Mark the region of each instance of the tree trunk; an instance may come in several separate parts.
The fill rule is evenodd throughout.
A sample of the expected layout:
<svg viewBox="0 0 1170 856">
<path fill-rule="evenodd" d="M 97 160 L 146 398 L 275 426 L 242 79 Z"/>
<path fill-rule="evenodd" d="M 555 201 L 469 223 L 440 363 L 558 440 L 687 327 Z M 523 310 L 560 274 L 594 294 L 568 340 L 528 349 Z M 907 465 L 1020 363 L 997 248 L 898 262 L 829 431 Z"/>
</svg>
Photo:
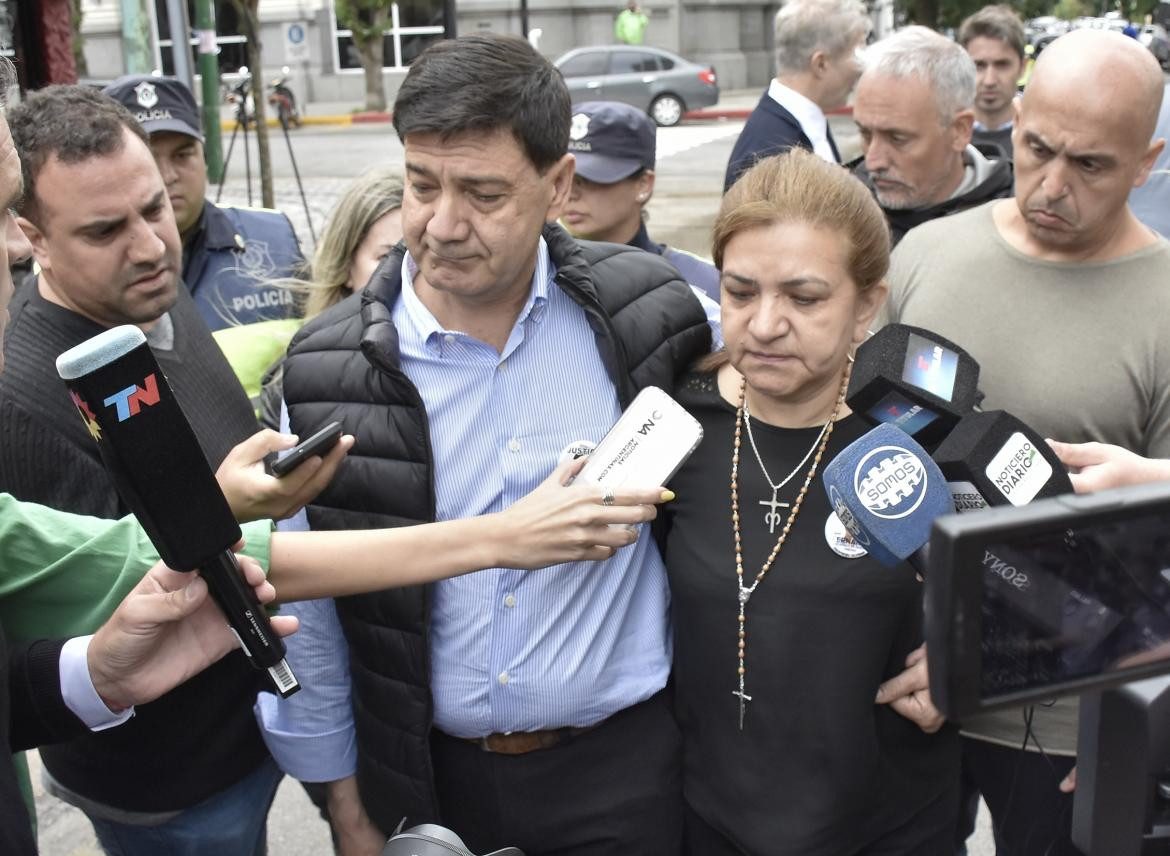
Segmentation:
<svg viewBox="0 0 1170 856">
<path fill-rule="evenodd" d="M 242 12 L 241 19 L 247 40 L 247 55 L 251 78 L 252 97 L 254 109 L 261 191 L 261 205 L 268 208 L 275 208 L 268 127 L 266 121 L 266 97 L 262 61 L 262 46 L 259 39 L 258 0 L 233 0 L 238 10 Z"/>
<path fill-rule="evenodd" d="M 357 28 L 353 29 L 355 45 L 358 49 L 363 71 L 365 86 L 365 111 L 380 112 L 387 110 L 383 73 L 384 55 L 384 40 L 382 32 L 388 20 L 388 16 L 384 10 L 377 10 L 371 23 L 360 34 Z"/>
<path fill-rule="evenodd" d="M 78 78 L 89 78 L 87 62 L 84 52 L 84 38 L 81 33 L 82 17 L 81 0 L 70 0 L 70 12 L 72 31 L 72 50 Z"/>
</svg>

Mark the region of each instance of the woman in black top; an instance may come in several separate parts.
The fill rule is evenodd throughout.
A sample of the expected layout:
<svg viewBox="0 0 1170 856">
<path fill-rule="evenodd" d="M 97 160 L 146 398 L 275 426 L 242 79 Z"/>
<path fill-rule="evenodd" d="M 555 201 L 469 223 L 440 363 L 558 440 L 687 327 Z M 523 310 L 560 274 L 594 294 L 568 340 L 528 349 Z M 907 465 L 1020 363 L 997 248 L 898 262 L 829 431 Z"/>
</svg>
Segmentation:
<svg viewBox="0 0 1170 856">
<path fill-rule="evenodd" d="M 951 850 L 958 777 L 957 738 L 930 703 L 922 657 L 921 583 L 910 566 L 882 567 L 849 539 L 830 509 L 820 477 L 821 466 L 868 429 L 843 403 L 849 361 L 885 298 L 890 239 L 881 212 L 864 187 L 844 171 L 798 149 L 784 156 L 766 159 L 743 176 L 725 197 L 715 226 L 714 255 L 721 272 L 724 350 L 680 384 L 678 399 L 705 427 L 704 442 L 671 483 L 679 498 L 670 506 L 665 551 L 673 595 L 675 696 L 685 747 L 684 785 L 688 809 L 687 852 L 696 856 L 847 856 L 852 853 L 942 855 Z M 879 686 L 897 676 L 918 691 L 875 702 Z"/>
</svg>

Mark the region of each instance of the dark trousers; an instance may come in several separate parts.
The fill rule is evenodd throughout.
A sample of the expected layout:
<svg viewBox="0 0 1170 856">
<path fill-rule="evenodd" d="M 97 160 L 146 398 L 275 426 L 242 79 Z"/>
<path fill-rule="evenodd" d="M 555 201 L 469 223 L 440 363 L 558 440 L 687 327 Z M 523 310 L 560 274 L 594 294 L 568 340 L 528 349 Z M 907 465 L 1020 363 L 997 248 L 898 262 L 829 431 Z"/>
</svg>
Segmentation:
<svg viewBox="0 0 1170 856">
<path fill-rule="evenodd" d="M 518 847 L 528 856 L 679 856 L 682 824 L 681 739 L 664 692 L 616 714 L 597 727 L 555 747 L 512 756 L 488 753 L 471 742 L 433 731 L 431 743 L 436 785 L 443 824 L 458 834 L 473 853 L 483 853 L 508 846 Z"/>
<path fill-rule="evenodd" d="M 957 785 L 940 794 L 902 825 L 884 834 L 877 840 L 854 852 L 851 856 L 940 856 L 947 853 L 953 839 L 958 790 Z M 767 854 L 745 854 L 687 806 L 684 833 L 683 856 L 767 856 Z"/>
<path fill-rule="evenodd" d="M 984 798 L 991 814 L 997 856 L 1081 856 L 1081 852 L 1071 842 L 1073 795 L 1061 793 L 1058 786 L 1075 764 L 1075 758 L 1048 756 L 970 738 L 963 738 L 963 776 Z"/>
</svg>

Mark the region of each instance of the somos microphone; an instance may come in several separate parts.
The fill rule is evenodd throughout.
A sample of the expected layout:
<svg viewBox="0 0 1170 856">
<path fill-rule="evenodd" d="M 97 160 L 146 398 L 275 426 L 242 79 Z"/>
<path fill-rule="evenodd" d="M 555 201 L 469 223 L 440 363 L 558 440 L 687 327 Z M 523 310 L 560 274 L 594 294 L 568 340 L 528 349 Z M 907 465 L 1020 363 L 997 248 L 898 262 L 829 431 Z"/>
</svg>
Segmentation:
<svg viewBox="0 0 1170 856">
<path fill-rule="evenodd" d="M 928 541 L 932 524 L 937 517 L 954 512 L 953 503 L 943 475 L 922 447 L 901 430 L 883 423 L 843 449 L 824 470 L 823 479 L 832 505 L 838 517 L 857 543 L 884 565 L 890 566 L 909 559 L 921 573 L 924 569 L 924 556 L 914 556 Z"/>
<path fill-rule="evenodd" d="M 1002 410 L 967 414 L 936 449 L 933 457 L 947 479 L 958 512 L 963 513 L 991 506 L 1021 506 L 1038 499 L 1073 493 L 1074 489 L 1063 465 L 1048 445 L 1036 432 L 1016 417 Z"/>
<path fill-rule="evenodd" d="M 963 349 L 946 339 L 922 328 L 897 324 L 884 327 L 857 348 L 845 401 L 855 413 L 874 425 L 887 423 L 899 428 L 925 446 L 932 446 L 948 434 L 964 414 L 971 411 L 981 398 L 977 389 L 979 364 Z"/>
<path fill-rule="evenodd" d="M 244 578 L 230 548 L 241 538 L 241 532 L 205 458 L 192 429 L 140 329 L 127 325 L 110 329 L 59 355 L 56 365 L 118 491 L 138 519 L 167 566 L 180 571 L 198 570 L 253 666 L 265 669 L 282 698 L 301 688 L 285 660 L 285 647 Z"/>
</svg>

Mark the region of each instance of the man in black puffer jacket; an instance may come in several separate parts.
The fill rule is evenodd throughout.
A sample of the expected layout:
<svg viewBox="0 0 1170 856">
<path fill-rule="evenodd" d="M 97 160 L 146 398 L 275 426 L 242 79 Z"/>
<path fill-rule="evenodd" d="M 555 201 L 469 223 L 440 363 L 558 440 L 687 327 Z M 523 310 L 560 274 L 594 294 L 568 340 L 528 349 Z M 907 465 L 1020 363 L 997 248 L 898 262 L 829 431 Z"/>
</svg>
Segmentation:
<svg viewBox="0 0 1170 856">
<path fill-rule="evenodd" d="M 570 192 L 575 163 L 568 151 L 571 100 L 558 71 L 523 40 L 479 34 L 436 44 L 416 60 L 397 97 L 393 121 L 405 148 L 404 243 L 381 263 L 366 289 L 310 322 L 292 342 L 283 376 L 288 422 L 301 436 L 336 418 L 358 438 L 346 464 L 306 516 L 313 529 L 365 528 L 475 515 L 506 506 L 536 486 L 575 441 L 598 441 L 641 387 L 671 387 L 674 377 L 711 348 L 705 307 L 668 262 L 632 247 L 575 241 L 555 224 Z M 679 736 L 663 694 L 670 667 L 669 597 L 661 558 L 647 530 L 633 544 L 598 564 L 574 563 L 537 574 L 495 568 L 448 583 L 306 605 L 297 610 L 323 670 L 320 681 L 306 675 L 300 706 L 263 697 L 260 710 L 275 757 L 299 779 L 330 782 L 331 814 L 341 840 L 369 853 L 401 819 L 442 822 L 457 832 L 475 853 L 515 844 L 529 854 L 653 854 L 677 852 L 681 821 Z M 349 681 L 336 672 L 348 653 Z"/>
</svg>

